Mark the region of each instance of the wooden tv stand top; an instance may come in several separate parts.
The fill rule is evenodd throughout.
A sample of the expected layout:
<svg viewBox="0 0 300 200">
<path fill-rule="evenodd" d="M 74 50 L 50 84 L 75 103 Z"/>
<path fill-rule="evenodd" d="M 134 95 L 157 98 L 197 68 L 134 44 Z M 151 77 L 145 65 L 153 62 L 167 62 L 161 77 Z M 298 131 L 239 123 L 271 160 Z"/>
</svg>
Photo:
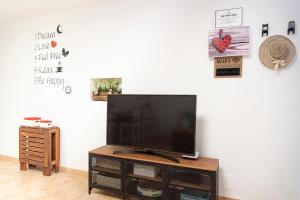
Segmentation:
<svg viewBox="0 0 300 200">
<path fill-rule="evenodd" d="M 211 171 L 218 171 L 219 165 L 219 161 L 218 159 L 199 157 L 197 160 L 187 159 L 182 158 L 181 155 L 170 153 L 166 154 L 176 158 L 180 161 L 180 163 L 176 163 L 163 158 L 145 154 L 113 154 L 114 151 L 130 149 L 128 148 L 115 146 L 107 145 L 96 149 L 89 151 L 90 154 L 106 156 L 125 159 L 142 161 L 147 162 L 157 163 L 166 165 L 196 169 Z"/>
</svg>

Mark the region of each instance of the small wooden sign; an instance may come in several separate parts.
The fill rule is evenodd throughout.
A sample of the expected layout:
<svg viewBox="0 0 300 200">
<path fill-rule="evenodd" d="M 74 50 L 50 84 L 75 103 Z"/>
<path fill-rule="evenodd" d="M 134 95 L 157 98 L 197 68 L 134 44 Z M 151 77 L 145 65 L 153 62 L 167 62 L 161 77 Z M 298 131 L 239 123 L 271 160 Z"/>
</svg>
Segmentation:
<svg viewBox="0 0 300 200">
<path fill-rule="evenodd" d="M 242 56 L 236 56 L 232 57 L 218 57 L 214 58 L 215 74 L 215 78 L 237 78 L 242 77 Z"/>
</svg>

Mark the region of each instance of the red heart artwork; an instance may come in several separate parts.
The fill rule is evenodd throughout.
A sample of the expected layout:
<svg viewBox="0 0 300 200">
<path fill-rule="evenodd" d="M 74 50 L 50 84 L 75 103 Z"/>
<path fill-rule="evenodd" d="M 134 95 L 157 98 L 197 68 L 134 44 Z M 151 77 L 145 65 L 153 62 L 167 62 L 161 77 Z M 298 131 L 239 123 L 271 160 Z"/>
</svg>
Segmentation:
<svg viewBox="0 0 300 200">
<path fill-rule="evenodd" d="M 225 51 L 229 46 L 231 43 L 232 38 L 231 37 L 230 35 L 226 35 L 222 38 L 214 38 L 212 42 L 214 46 L 218 51 L 222 53 L 225 52 Z"/>
<path fill-rule="evenodd" d="M 51 47 L 53 48 L 57 46 L 57 42 L 53 41 L 51 41 Z"/>
</svg>

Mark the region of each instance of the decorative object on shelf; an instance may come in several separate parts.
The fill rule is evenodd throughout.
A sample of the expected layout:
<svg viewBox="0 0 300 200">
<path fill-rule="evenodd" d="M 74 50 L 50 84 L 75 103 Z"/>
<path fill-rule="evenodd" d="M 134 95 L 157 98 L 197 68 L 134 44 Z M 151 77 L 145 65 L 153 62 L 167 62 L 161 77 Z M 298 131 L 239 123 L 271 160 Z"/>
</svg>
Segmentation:
<svg viewBox="0 0 300 200">
<path fill-rule="evenodd" d="M 269 24 L 262 24 L 262 38 L 264 35 L 268 36 L 269 34 Z"/>
<path fill-rule="evenodd" d="M 214 58 L 215 76 L 215 78 L 238 78 L 242 77 L 242 56 L 237 56 L 233 57 L 222 57 Z"/>
<path fill-rule="evenodd" d="M 117 189 L 121 189 L 121 179 L 119 178 L 117 178 L 106 176 L 99 174 L 98 174 L 96 179 L 96 183 L 101 186 L 104 186 L 110 188 Z"/>
<path fill-rule="evenodd" d="M 199 158 L 199 153 L 197 150 L 194 155 L 182 155 L 183 158 L 190 159 L 194 159 L 195 160 Z"/>
<path fill-rule="evenodd" d="M 158 175 L 160 171 L 159 168 L 158 168 L 154 166 L 148 165 L 134 164 L 134 175 L 144 176 L 153 178 L 157 176 Z"/>
<path fill-rule="evenodd" d="M 138 194 L 142 196 L 156 198 L 161 197 L 162 193 L 162 190 L 158 187 L 153 184 L 150 183 L 152 182 L 140 181 L 139 182 L 137 186 L 137 190 Z"/>
<path fill-rule="evenodd" d="M 269 68 L 276 70 L 280 69 L 287 66 L 291 63 L 294 58 L 296 53 L 296 49 L 292 41 L 291 41 L 287 38 L 281 35 L 275 35 L 266 39 L 261 45 L 259 49 L 259 57 L 262 64 Z"/>
<path fill-rule="evenodd" d="M 236 56 L 249 55 L 250 53 L 249 26 L 244 26 L 246 27 L 235 27 L 219 29 L 209 31 L 209 57 L 215 57 Z"/>
<path fill-rule="evenodd" d="M 295 21 L 290 21 L 288 24 L 288 28 L 287 33 L 289 36 L 290 32 L 292 32 L 294 36 L 295 32 Z"/>
<path fill-rule="evenodd" d="M 34 127 L 38 127 L 41 119 L 41 117 L 24 117 L 23 125 L 25 126 Z"/>
<path fill-rule="evenodd" d="M 120 78 L 97 78 L 91 80 L 91 94 L 92 100 L 97 101 L 106 101 L 107 99 L 107 95 L 110 94 L 121 94 L 122 92 L 122 79 Z"/>
<path fill-rule="evenodd" d="M 215 27 L 218 28 L 230 27 L 237 26 L 242 26 L 243 8 L 241 7 L 239 8 L 234 8 L 222 10 L 216 10 L 215 13 Z"/>
<path fill-rule="evenodd" d="M 53 169 L 55 169 L 55 172 L 59 172 L 60 160 L 60 130 L 58 127 L 44 128 L 39 127 L 19 126 L 19 152 L 20 170 L 26 171 L 29 166 L 40 166 L 43 170 L 43 175 L 47 176 L 51 175 Z"/>
<path fill-rule="evenodd" d="M 180 200 L 209 200 L 209 198 L 200 196 L 193 195 L 182 193 L 180 193 Z"/>
<path fill-rule="evenodd" d="M 40 122 L 39 126 L 42 128 L 48 128 L 52 127 L 52 121 L 50 120 L 40 120 Z"/>
</svg>

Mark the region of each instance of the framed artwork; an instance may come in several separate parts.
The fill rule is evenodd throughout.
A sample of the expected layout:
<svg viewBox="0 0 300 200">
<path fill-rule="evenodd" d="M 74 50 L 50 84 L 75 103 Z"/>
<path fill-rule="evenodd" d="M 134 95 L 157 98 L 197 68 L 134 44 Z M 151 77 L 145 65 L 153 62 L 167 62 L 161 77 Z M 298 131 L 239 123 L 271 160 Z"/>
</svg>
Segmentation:
<svg viewBox="0 0 300 200">
<path fill-rule="evenodd" d="M 239 8 L 234 8 L 222 10 L 216 10 L 215 13 L 215 27 L 218 28 L 230 27 L 237 26 L 242 26 L 243 10 L 243 8 L 241 7 Z"/>
<path fill-rule="evenodd" d="M 91 96 L 92 100 L 97 101 L 107 101 L 107 95 L 110 94 L 121 94 L 122 92 L 122 79 L 120 78 L 94 78 L 96 79 L 91 79 Z"/>
<path fill-rule="evenodd" d="M 209 49 L 209 57 L 216 57 L 237 56 L 242 56 L 249 55 L 250 53 L 250 30 L 249 26 L 244 26 L 246 27 L 235 27 L 219 29 L 209 31 L 208 45 Z"/>
</svg>

